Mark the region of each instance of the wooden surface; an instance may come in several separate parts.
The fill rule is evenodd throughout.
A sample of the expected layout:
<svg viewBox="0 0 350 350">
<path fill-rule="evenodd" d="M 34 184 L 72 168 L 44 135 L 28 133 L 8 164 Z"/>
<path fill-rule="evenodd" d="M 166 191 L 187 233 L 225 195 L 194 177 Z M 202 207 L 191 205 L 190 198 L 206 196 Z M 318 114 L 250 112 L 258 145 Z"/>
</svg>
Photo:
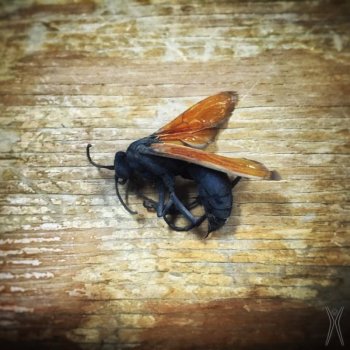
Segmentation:
<svg viewBox="0 0 350 350">
<path fill-rule="evenodd" d="M 193 1 L 2 1 L 0 7 L 0 103 L 1 201 L 0 330 L 1 348 L 98 349 L 199 349 L 324 348 L 329 322 L 325 307 L 346 307 L 340 323 L 345 345 L 349 345 L 350 276 L 349 219 L 350 10 L 348 1 L 281 1 L 277 2 Z M 95 160 L 111 164 L 116 150 L 124 150 L 131 141 L 150 134 L 203 97 L 225 90 L 237 90 L 241 102 L 211 150 L 224 155 L 254 159 L 279 172 L 281 181 L 244 181 L 237 186 L 233 213 L 226 226 L 204 241 L 194 233 L 179 233 L 169 230 L 165 223 L 143 209 L 141 199 L 130 194 L 131 207 L 140 211 L 136 218 L 128 214 L 116 200 L 112 171 L 99 171 L 87 163 L 84 146 L 91 141 Z M 334 330 L 330 345 L 337 347 L 340 343 Z"/>
</svg>

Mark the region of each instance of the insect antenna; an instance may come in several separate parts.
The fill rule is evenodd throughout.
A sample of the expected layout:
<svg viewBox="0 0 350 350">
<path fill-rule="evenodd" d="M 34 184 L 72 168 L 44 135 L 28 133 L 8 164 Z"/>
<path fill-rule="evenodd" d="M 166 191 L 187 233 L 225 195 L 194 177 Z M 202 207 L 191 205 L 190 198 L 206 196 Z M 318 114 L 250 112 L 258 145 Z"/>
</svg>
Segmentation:
<svg viewBox="0 0 350 350">
<path fill-rule="evenodd" d="M 129 208 L 122 198 L 120 194 L 118 185 L 120 184 L 124 184 L 126 183 L 126 179 L 120 179 L 117 177 L 115 177 L 115 181 L 116 193 L 119 200 L 124 208 L 131 214 L 137 214 L 137 211 L 134 211 Z"/>
<path fill-rule="evenodd" d="M 114 170 L 114 165 L 110 166 L 100 165 L 94 162 L 91 158 L 90 153 L 90 148 L 93 146 L 90 144 L 88 144 L 86 149 L 87 155 L 87 157 L 90 163 L 96 167 L 98 168 L 102 168 L 112 170 Z"/>
</svg>

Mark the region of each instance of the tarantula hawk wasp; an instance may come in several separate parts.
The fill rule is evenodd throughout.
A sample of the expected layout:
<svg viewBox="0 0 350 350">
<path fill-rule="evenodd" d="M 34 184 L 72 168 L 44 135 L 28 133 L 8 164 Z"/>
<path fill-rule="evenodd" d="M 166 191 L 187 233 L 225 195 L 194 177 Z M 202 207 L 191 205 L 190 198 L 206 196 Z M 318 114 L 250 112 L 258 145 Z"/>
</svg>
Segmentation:
<svg viewBox="0 0 350 350">
<path fill-rule="evenodd" d="M 144 207 L 155 210 L 158 217 L 163 217 L 169 226 L 176 231 L 187 231 L 198 226 L 206 219 L 208 220 L 208 234 L 224 225 L 231 212 L 233 203 L 232 189 L 242 177 L 255 178 L 271 178 L 271 172 L 262 164 L 252 160 L 226 157 L 206 152 L 201 150 L 214 140 L 220 125 L 229 118 L 238 100 L 238 96 L 235 92 L 227 91 L 211 96 L 199 102 L 151 135 L 131 143 L 125 152 L 119 150 L 115 155 L 114 164 L 109 166 L 97 164 L 91 159 L 90 152 L 91 143 L 87 145 L 87 156 L 90 163 L 98 168 L 103 168 L 115 171 L 116 194 L 124 208 L 131 214 L 137 214 L 126 205 L 120 195 L 118 185 L 133 179 L 135 175 L 155 184 L 158 194 L 158 201 L 154 201 L 144 196 Z M 186 207 L 176 194 L 175 181 L 176 175 L 192 180 L 197 184 L 198 196 L 196 200 Z M 189 221 L 189 225 L 182 227 L 177 226 L 167 216 L 174 212 L 180 214 Z M 204 215 L 196 218 L 191 212 L 191 208 L 200 204 L 204 209 Z M 229 178 L 235 176 L 234 181 Z"/>
</svg>

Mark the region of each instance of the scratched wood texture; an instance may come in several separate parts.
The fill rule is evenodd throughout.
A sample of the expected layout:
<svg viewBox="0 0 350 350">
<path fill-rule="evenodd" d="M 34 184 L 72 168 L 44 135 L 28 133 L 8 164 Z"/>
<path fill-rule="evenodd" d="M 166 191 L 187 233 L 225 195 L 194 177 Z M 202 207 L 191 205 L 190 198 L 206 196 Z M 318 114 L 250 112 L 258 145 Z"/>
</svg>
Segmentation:
<svg viewBox="0 0 350 350">
<path fill-rule="evenodd" d="M 325 307 L 345 307 L 340 324 L 345 345 L 349 345 L 350 272 L 349 223 L 350 6 L 348 1 L 256 1 L 56 1 L 3 1 L 0 5 L 0 122 L 1 182 L 0 349 L 128 349 L 187 349 L 324 348 L 329 322 Z M 86 143 L 93 143 L 93 155 L 99 162 L 112 163 L 115 151 L 124 150 L 131 141 L 151 133 L 194 103 L 207 96 L 224 90 L 235 90 L 241 95 L 238 107 L 210 151 L 258 160 L 281 175 L 280 181 L 242 181 L 236 189 L 234 211 L 226 226 L 204 241 L 197 233 L 180 233 L 169 230 L 165 223 L 143 209 L 141 200 L 130 193 L 129 204 L 140 212 L 137 216 L 130 216 L 116 200 L 112 172 L 98 170 L 88 164 L 85 154 Z M 335 330 L 329 346 L 341 346 Z"/>
</svg>

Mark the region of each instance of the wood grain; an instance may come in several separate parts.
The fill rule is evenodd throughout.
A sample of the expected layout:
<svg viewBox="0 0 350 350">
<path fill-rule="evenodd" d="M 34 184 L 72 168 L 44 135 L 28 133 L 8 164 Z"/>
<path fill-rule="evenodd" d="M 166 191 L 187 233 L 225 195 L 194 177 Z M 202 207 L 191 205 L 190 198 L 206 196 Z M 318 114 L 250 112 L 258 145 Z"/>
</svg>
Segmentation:
<svg viewBox="0 0 350 350">
<path fill-rule="evenodd" d="M 350 302 L 349 174 L 350 78 L 350 7 L 347 1 L 166 1 L 26 1 L 0 3 L 0 216 L 0 338 L 3 349 L 45 348 L 52 349 L 188 349 L 323 348 L 329 324 L 325 306 L 345 309 L 340 323 L 345 344 L 350 344 L 349 316 Z M 125 150 L 130 142 L 153 132 L 202 98 L 226 90 L 237 91 L 241 99 L 227 126 L 209 150 L 227 156 L 253 159 L 280 173 L 280 181 L 244 180 L 234 191 L 234 211 L 227 224 L 207 240 L 201 240 L 200 232 L 182 233 L 170 231 L 164 222 L 142 208 L 142 200 L 130 193 L 129 204 L 140 212 L 136 217 L 128 214 L 115 199 L 113 173 L 96 169 L 87 164 L 85 145 L 92 142 L 94 159 L 110 165 L 117 150 Z M 341 346 L 338 337 L 334 332 L 330 346 Z"/>
</svg>

